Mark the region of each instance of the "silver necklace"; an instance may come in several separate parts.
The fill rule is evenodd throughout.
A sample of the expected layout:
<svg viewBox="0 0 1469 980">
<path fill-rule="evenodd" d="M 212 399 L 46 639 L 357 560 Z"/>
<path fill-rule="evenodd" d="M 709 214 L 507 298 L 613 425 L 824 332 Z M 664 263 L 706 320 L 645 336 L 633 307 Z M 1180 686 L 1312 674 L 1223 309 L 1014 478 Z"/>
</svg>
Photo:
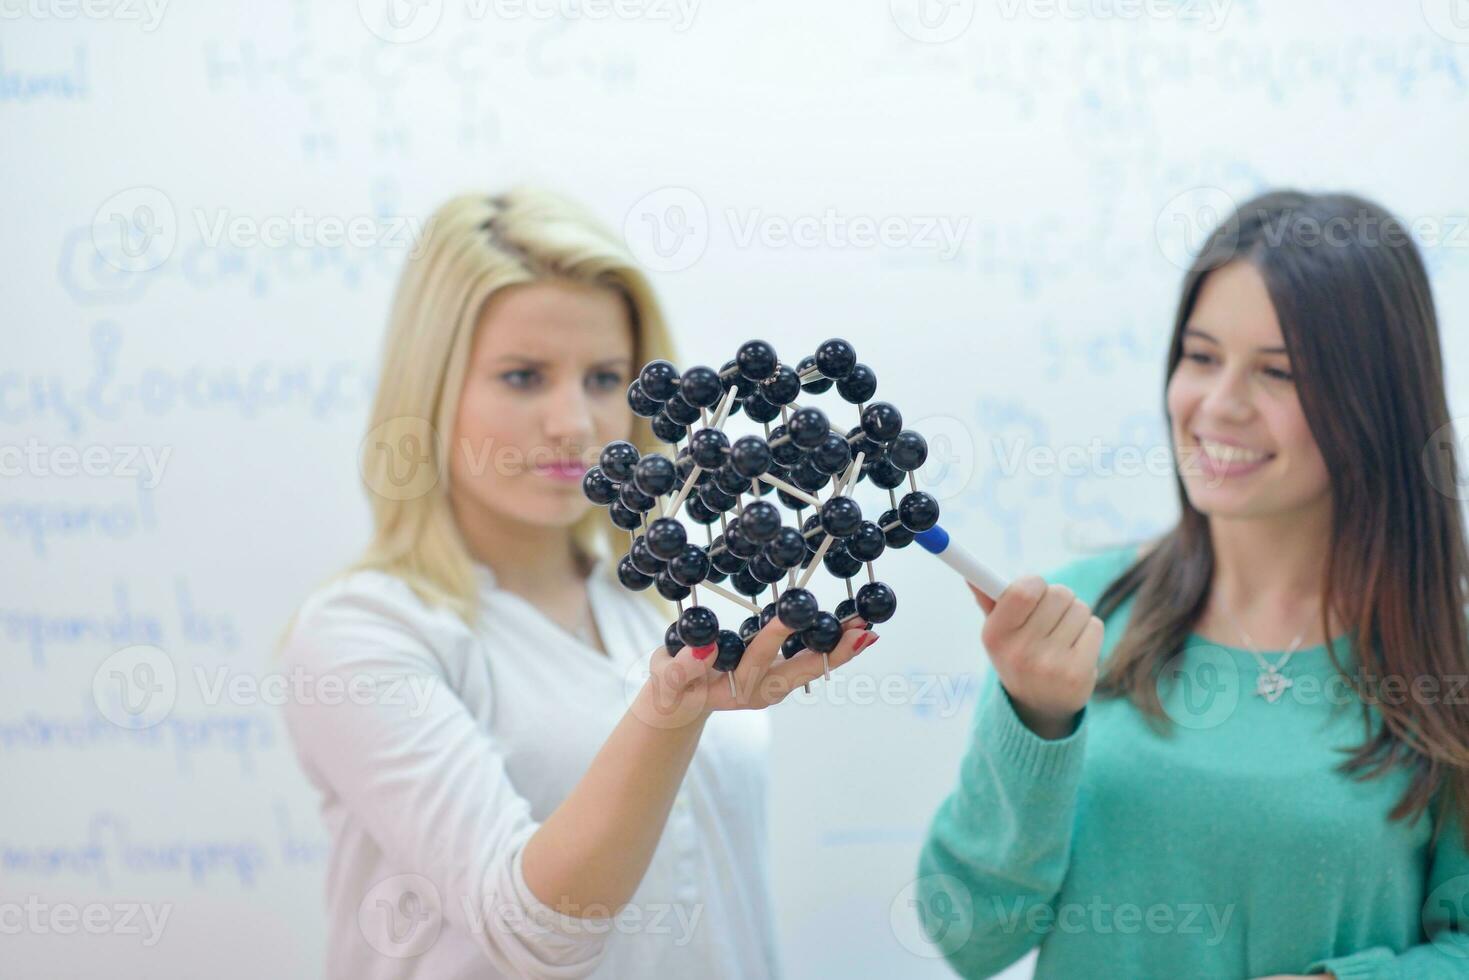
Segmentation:
<svg viewBox="0 0 1469 980">
<path fill-rule="evenodd" d="M 1302 643 L 1310 628 L 1309 618 L 1306 626 L 1290 645 L 1278 661 L 1272 665 L 1256 647 L 1246 631 L 1241 627 L 1231 611 L 1226 607 L 1226 614 L 1243 639 L 1246 646 L 1255 658 L 1262 672 L 1257 677 L 1256 694 L 1265 698 L 1268 703 L 1275 703 L 1293 683 L 1292 679 L 1280 674 L 1280 669 Z"/>
</svg>

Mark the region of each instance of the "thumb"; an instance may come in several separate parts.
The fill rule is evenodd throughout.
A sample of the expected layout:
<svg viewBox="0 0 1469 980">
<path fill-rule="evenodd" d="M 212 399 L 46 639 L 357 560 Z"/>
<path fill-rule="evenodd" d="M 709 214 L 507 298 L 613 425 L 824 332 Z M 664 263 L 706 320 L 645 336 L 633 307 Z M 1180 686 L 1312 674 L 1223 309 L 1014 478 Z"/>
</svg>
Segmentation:
<svg viewBox="0 0 1469 980">
<path fill-rule="evenodd" d="M 994 599 L 988 596 L 971 583 L 966 582 L 985 615 L 989 615 L 995 607 L 996 603 Z"/>
</svg>

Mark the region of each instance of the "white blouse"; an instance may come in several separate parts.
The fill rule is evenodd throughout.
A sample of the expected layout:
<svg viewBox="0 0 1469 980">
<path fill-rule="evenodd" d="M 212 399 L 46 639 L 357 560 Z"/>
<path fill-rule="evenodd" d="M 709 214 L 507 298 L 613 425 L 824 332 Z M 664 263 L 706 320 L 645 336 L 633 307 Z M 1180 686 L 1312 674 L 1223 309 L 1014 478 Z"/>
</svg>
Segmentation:
<svg viewBox="0 0 1469 980">
<path fill-rule="evenodd" d="M 451 611 L 430 609 L 397 577 L 375 571 L 357 571 L 318 590 L 305 602 L 284 648 L 288 677 L 300 672 L 307 695 L 289 698 L 284 716 L 300 762 L 322 797 L 322 812 L 332 844 L 327 873 L 328 977 L 356 980 L 375 978 L 778 977 L 769 882 L 765 801 L 769 726 L 763 711 L 718 712 L 709 719 L 648 870 L 626 910 L 611 919 L 556 914 L 528 890 L 520 868 L 523 844 L 575 785 L 630 704 L 666 627 L 651 603 L 622 589 L 604 557 L 587 580 L 591 607 L 608 656 L 568 634 L 523 598 L 498 588 L 491 568 L 478 563 L 483 623 L 472 631 Z"/>
</svg>

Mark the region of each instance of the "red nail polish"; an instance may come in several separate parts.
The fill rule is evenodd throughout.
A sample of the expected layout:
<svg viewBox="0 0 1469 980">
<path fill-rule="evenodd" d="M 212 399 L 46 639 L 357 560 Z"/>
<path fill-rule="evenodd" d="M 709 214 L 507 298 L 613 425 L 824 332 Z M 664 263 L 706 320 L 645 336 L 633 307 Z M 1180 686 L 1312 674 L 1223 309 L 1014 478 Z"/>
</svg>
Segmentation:
<svg viewBox="0 0 1469 980">
<path fill-rule="evenodd" d="M 716 649 L 716 645 L 711 644 L 705 646 L 692 648 L 692 654 L 695 659 L 701 661 L 708 658 Z"/>
<path fill-rule="evenodd" d="M 868 632 L 857 641 L 854 648 L 855 652 L 861 652 L 877 642 L 880 637 L 877 633 Z"/>
</svg>

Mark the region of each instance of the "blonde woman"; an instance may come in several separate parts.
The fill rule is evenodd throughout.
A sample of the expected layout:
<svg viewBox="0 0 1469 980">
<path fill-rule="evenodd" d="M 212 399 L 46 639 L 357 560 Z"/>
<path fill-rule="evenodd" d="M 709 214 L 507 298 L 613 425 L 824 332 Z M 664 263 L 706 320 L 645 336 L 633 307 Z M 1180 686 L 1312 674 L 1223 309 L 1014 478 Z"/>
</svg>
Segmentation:
<svg viewBox="0 0 1469 980">
<path fill-rule="evenodd" d="M 821 657 L 807 651 L 785 661 L 776 655 L 790 631 L 775 617 L 754 637 L 728 684 L 707 647 L 669 652 L 660 645 L 673 612 L 661 599 L 620 589 L 613 570 L 629 540 L 581 492 L 585 466 L 613 439 L 656 448 L 647 421 L 633 415 L 625 395 L 638 365 L 672 354 L 662 316 L 648 284 L 618 240 L 575 207 L 547 193 L 520 191 L 498 197 L 460 196 L 437 210 L 397 289 L 363 464 L 375 531 L 363 558 L 304 602 L 282 645 L 289 667 L 358 693 L 335 704 L 292 702 L 285 716 L 299 759 L 317 790 L 332 843 L 327 882 L 329 975 L 336 977 L 766 977 L 778 975 L 764 843 L 766 716 L 726 709 L 763 708 L 823 672 Z M 849 661 L 874 636 L 855 618 L 829 658 L 833 668 Z"/>
</svg>

